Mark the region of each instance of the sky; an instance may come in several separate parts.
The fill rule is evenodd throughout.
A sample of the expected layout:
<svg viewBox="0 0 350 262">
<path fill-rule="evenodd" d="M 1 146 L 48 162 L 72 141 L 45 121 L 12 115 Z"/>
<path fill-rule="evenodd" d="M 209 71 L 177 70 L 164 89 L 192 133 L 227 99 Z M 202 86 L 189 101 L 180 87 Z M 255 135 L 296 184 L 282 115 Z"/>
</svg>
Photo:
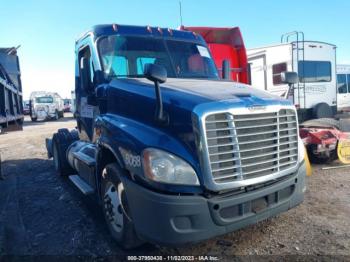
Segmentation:
<svg viewBox="0 0 350 262">
<path fill-rule="evenodd" d="M 93 25 L 110 23 L 136 25 L 146 25 L 176 28 L 180 25 L 179 0 L 98 0 L 10 0 L 0 0 L 0 47 L 21 46 L 18 51 L 22 75 L 22 82 L 24 99 L 27 99 L 32 91 L 44 90 L 57 92 L 63 97 L 70 97 L 70 91 L 74 89 L 74 44 L 79 35 L 87 30 Z M 320 0 L 316 1 L 306 0 L 283 1 L 277 0 L 249 0 L 244 1 L 230 0 L 181 0 L 183 25 L 190 26 L 240 27 L 247 48 L 279 43 L 281 34 L 296 30 L 304 32 L 306 40 L 323 41 L 337 45 L 337 63 L 350 63 L 350 44 L 349 21 L 350 1 L 344 0 Z"/>
</svg>

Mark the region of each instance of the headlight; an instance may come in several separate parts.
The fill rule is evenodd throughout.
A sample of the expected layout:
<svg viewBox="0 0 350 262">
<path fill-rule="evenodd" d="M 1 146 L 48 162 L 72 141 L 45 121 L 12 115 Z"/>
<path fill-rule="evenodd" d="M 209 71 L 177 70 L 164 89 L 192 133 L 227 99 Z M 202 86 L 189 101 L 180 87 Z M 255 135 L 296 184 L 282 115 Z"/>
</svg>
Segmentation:
<svg viewBox="0 0 350 262">
<path fill-rule="evenodd" d="M 142 161 L 145 174 L 148 178 L 154 181 L 165 183 L 173 184 L 190 185 L 199 185 L 198 177 L 192 167 L 187 163 L 185 161 L 174 155 L 161 150 L 155 149 L 144 149 L 143 154 Z"/>
<path fill-rule="evenodd" d="M 298 137 L 298 161 L 299 163 L 303 161 L 304 160 L 305 152 L 305 148 L 303 142 L 299 136 Z"/>
</svg>

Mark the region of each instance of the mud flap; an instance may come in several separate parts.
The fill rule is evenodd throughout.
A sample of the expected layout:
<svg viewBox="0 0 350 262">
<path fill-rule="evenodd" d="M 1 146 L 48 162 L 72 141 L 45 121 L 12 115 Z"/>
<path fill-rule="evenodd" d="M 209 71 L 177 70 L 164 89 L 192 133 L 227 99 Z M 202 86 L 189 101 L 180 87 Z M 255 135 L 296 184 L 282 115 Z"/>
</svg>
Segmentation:
<svg viewBox="0 0 350 262">
<path fill-rule="evenodd" d="M 312 174 L 312 169 L 309 159 L 306 147 L 305 150 L 304 157 L 306 168 L 306 174 L 307 176 L 311 176 Z"/>
<path fill-rule="evenodd" d="M 45 142 L 46 146 L 48 159 L 52 158 L 53 157 L 52 148 L 52 139 L 46 138 Z"/>
</svg>

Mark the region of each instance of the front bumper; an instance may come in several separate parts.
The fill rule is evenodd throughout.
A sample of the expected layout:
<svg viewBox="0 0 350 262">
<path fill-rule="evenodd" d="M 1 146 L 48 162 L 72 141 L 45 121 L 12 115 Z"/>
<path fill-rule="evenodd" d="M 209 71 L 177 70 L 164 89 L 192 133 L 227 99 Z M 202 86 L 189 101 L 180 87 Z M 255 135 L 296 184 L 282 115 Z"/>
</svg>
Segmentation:
<svg viewBox="0 0 350 262">
<path fill-rule="evenodd" d="M 35 115 L 38 120 L 43 120 L 55 118 L 55 112 L 48 112 L 44 110 L 39 110 L 37 111 L 36 111 Z"/>
<path fill-rule="evenodd" d="M 134 224 L 136 232 L 140 238 L 149 242 L 169 246 L 177 246 L 203 240 L 227 233 L 268 218 L 290 209 L 301 203 L 304 198 L 306 169 L 304 161 L 297 171 L 289 176 L 285 179 L 274 184 L 253 191 L 231 196 L 216 196 L 212 198 L 206 198 L 202 196 L 178 196 L 156 193 L 136 184 L 130 180 L 122 178 L 131 214 Z"/>
</svg>

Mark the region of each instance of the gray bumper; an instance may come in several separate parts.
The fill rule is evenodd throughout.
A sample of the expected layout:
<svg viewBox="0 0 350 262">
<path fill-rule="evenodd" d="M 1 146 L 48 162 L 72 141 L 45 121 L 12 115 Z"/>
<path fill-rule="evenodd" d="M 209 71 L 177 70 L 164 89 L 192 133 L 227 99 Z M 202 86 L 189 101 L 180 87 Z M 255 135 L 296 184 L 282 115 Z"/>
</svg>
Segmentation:
<svg viewBox="0 0 350 262">
<path fill-rule="evenodd" d="M 305 180 L 306 169 L 304 162 L 297 172 L 284 180 L 264 188 L 233 196 L 219 196 L 208 199 L 202 196 L 176 196 L 157 193 L 144 188 L 127 179 L 122 179 L 127 196 L 130 210 L 134 223 L 136 231 L 140 238 L 153 243 L 171 246 L 176 246 L 203 240 L 230 232 L 276 215 L 282 212 L 289 210 L 302 202 L 304 198 Z"/>
</svg>

